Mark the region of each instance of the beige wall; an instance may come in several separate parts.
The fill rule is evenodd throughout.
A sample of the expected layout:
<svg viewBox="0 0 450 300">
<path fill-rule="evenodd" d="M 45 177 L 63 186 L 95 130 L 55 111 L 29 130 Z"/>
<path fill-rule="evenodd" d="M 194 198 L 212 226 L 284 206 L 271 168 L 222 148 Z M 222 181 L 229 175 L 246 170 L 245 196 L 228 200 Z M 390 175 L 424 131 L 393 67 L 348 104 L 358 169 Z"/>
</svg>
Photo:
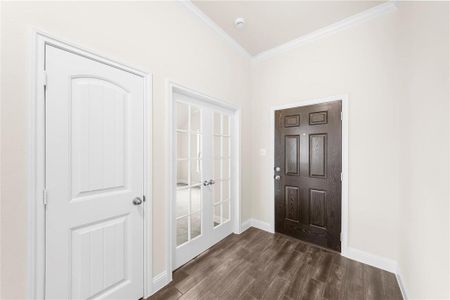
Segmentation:
<svg viewBox="0 0 450 300">
<path fill-rule="evenodd" d="M 397 56 L 395 41 L 396 12 L 374 18 L 366 22 L 268 59 L 257 61 L 252 64 L 252 99 L 258 119 L 254 119 L 253 125 L 255 134 L 253 166 L 255 170 L 253 178 L 254 193 L 253 212 L 255 217 L 266 222 L 270 221 L 269 209 L 273 200 L 268 188 L 272 183 L 273 170 L 271 164 L 274 149 L 270 149 L 270 137 L 267 133 L 270 129 L 270 108 L 278 105 L 335 95 L 349 94 L 349 245 L 355 248 L 384 257 L 395 259 L 397 254 L 398 187 L 397 180 L 399 173 L 397 165 L 398 155 L 398 117 L 399 105 L 397 99 L 399 94 L 395 68 Z M 267 149 L 267 156 L 258 156 L 258 148 Z"/>
<path fill-rule="evenodd" d="M 252 62 L 252 100 L 257 118 L 252 121 L 255 137 L 253 149 L 253 217 L 270 222 L 269 206 L 273 205 L 269 187 L 272 183 L 270 136 L 266 134 L 270 129 L 270 108 L 281 104 L 348 93 L 349 99 L 349 246 L 373 254 L 398 261 L 407 291 L 412 299 L 449 297 L 449 186 L 449 3 L 400 3 L 398 10 L 372 19 L 340 32 L 268 59 Z M 267 156 L 258 156 L 260 148 L 268 149 Z"/>
<path fill-rule="evenodd" d="M 166 78 L 242 107 L 244 136 L 251 122 L 246 118 L 248 114 L 249 82 L 249 60 L 177 2 L 133 2 L 111 3 L 90 2 L 68 3 L 25 3 L 2 2 L 2 74 L 5 80 L 2 84 L 2 166 L 1 170 L 2 202 L 1 224 L 2 230 L 2 269 L 3 284 L 1 298 L 24 298 L 26 294 L 27 206 L 26 192 L 27 180 L 26 154 L 30 84 L 29 64 L 32 27 L 37 27 L 54 35 L 90 48 L 107 57 L 111 57 L 130 65 L 134 65 L 154 74 L 153 105 L 153 191 L 154 261 L 153 274 L 159 274 L 164 268 L 164 206 L 167 199 L 165 191 L 165 156 L 167 152 L 165 134 L 165 117 L 166 113 L 165 84 Z M 243 182 L 249 181 L 249 158 L 243 152 Z M 243 219 L 249 218 L 250 210 L 246 205 L 250 199 L 244 190 L 243 197 Z M 248 141 L 243 138 L 243 147 L 248 148 Z"/>
<path fill-rule="evenodd" d="M 449 102 L 450 97 L 449 84 L 450 51 L 449 42 L 450 35 L 449 20 L 449 3 L 430 4 L 420 3 L 400 5 L 398 26 L 399 32 L 399 61 L 403 74 L 399 83 L 405 93 L 401 100 L 401 109 L 399 117 L 400 157 L 399 163 L 400 175 L 399 185 L 400 189 L 400 230 L 398 259 L 401 273 L 411 299 L 426 299 L 450 298 L 449 223 Z"/>
</svg>

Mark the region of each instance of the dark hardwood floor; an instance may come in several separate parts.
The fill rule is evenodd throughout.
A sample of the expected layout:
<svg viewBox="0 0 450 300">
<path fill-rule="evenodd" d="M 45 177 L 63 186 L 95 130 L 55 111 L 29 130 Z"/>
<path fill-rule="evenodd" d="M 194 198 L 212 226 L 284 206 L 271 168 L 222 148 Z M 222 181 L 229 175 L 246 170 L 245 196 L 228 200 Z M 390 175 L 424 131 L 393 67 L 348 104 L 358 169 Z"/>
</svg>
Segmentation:
<svg viewBox="0 0 450 300">
<path fill-rule="evenodd" d="M 203 299 L 207 300 L 218 299 L 267 299 L 271 300 L 280 299 L 341 299 L 345 300 L 360 299 L 375 299 L 380 300 L 403 299 L 394 274 L 345 258 L 336 253 L 311 245 L 281 234 L 271 234 L 254 228 L 250 228 L 240 235 L 232 234 L 173 273 L 173 282 L 148 299 L 150 300 L 163 299 Z"/>
</svg>

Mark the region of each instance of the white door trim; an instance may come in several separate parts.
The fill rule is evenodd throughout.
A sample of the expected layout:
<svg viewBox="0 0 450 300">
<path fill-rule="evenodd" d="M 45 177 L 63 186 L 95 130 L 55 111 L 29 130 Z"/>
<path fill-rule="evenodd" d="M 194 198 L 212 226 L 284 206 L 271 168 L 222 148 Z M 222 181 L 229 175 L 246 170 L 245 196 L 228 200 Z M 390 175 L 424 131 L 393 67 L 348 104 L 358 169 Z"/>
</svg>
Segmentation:
<svg viewBox="0 0 450 300">
<path fill-rule="evenodd" d="M 28 135 L 28 178 L 27 195 L 28 201 L 27 234 L 28 239 L 27 254 L 27 299 L 45 299 L 45 212 L 43 202 L 45 182 L 45 131 L 44 122 L 45 118 L 44 109 L 44 85 L 46 80 L 44 71 L 45 53 L 45 45 L 51 45 L 72 53 L 80 55 L 134 74 L 143 78 L 144 82 L 144 174 L 144 195 L 147 200 L 144 204 L 144 256 L 144 287 L 143 296 L 147 296 L 151 293 L 152 285 L 152 229 L 150 216 L 152 215 L 152 188 L 150 183 L 152 178 L 152 169 L 149 165 L 152 151 L 152 125 L 151 121 L 152 99 L 152 74 L 122 64 L 99 55 L 92 51 L 54 37 L 42 31 L 34 29 L 31 34 L 30 73 L 30 92 Z"/>
<path fill-rule="evenodd" d="M 275 111 L 285 109 L 310 105 L 341 100 L 342 102 L 342 171 L 341 212 L 342 216 L 341 223 L 341 255 L 348 256 L 348 95 L 339 95 L 314 99 L 308 99 L 292 103 L 271 107 L 270 114 L 271 112 L 270 148 L 275 154 L 275 145 L 274 141 L 275 137 Z M 272 197 L 270 210 L 271 210 L 270 228 L 273 233 L 275 230 L 275 196 L 274 187 L 272 184 L 270 187 Z M 271 157 L 271 165 L 275 167 L 274 156 L 273 154 Z M 270 177 L 274 176 L 271 172 Z"/>
<path fill-rule="evenodd" d="M 168 168 L 166 184 L 166 188 L 169 198 L 166 208 L 165 237 L 166 235 L 165 245 L 166 251 L 169 255 L 166 256 L 166 261 L 167 283 L 169 283 L 172 279 L 173 261 L 175 252 L 175 248 L 172 242 L 174 229 L 172 223 L 173 209 L 172 205 L 174 198 L 175 175 L 174 172 L 175 167 L 174 162 L 175 157 L 174 140 L 175 123 L 174 116 L 174 99 L 173 95 L 174 91 L 194 98 L 201 101 L 233 111 L 235 124 L 234 128 L 235 142 L 233 146 L 233 150 L 236 155 L 235 160 L 235 168 L 231 169 L 234 176 L 233 183 L 235 187 L 234 192 L 234 198 L 236 202 L 234 206 L 234 217 L 233 232 L 239 234 L 240 232 L 240 221 L 241 191 L 240 186 L 241 170 L 240 163 L 241 151 L 240 153 L 241 133 L 240 125 L 241 112 L 240 108 L 216 98 L 212 97 L 206 95 L 176 83 L 170 80 L 166 80 L 167 90 L 167 102 L 168 106 L 166 120 L 168 150 L 166 159 Z"/>
</svg>

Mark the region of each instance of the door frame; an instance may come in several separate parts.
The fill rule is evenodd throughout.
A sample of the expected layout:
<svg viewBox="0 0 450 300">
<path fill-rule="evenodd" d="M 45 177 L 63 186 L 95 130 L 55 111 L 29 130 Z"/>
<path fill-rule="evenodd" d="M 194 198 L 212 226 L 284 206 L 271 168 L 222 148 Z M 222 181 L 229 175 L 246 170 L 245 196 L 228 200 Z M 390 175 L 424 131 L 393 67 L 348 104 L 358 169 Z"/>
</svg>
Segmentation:
<svg viewBox="0 0 450 300">
<path fill-rule="evenodd" d="M 45 299 L 45 235 L 46 231 L 45 226 L 44 192 L 45 184 L 45 121 L 44 86 L 46 82 L 46 76 L 44 71 L 45 59 L 45 45 L 51 45 L 61 49 L 108 65 L 131 73 L 143 78 L 144 82 L 144 137 L 144 177 L 144 195 L 147 201 L 144 202 L 144 272 L 143 276 L 144 282 L 143 297 L 150 296 L 152 289 L 152 227 L 151 221 L 152 211 L 152 187 L 150 183 L 152 179 L 152 167 L 149 160 L 152 156 L 152 121 L 151 117 L 152 107 L 152 74 L 107 58 L 89 49 L 53 36 L 39 29 L 31 29 L 29 72 L 30 90 L 28 120 L 28 156 L 27 169 L 28 175 L 27 198 L 28 213 L 27 220 L 27 299 Z"/>
<path fill-rule="evenodd" d="M 206 103 L 224 108 L 233 112 L 234 124 L 233 133 L 235 137 L 232 149 L 234 156 L 234 168 L 232 167 L 230 171 L 234 176 L 232 183 L 234 187 L 234 211 L 233 232 L 237 234 L 241 232 L 240 224 L 241 198 L 240 180 L 241 176 L 240 148 L 241 140 L 241 111 L 240 107 L 230 104 L 222 100 L 207 95 L 189 88 L 170 80 L 166 80 L 167 100 L 168 107 L 166 121 L 167 135 L 167 162 L 168 168 L 166 184 L 166 189 L 169 200 L 166 206 L 166 211 L 165 234 L 166 238 L 165 243 L 166 252 L 166 267 L 167 283 L 172 281 L 173 262 L 174 260 L 176 247 L 173 243 L 175 229 L 173 225 L 173 204 L 175 200 L 175 182 L 176 172 L 175 174 L 176 164 L 173 162 L 176 161 L 175 142 L 176 137 L 175 130 L 175 100 L 173 96 L 174 92 L 187 96 Z"/>
<path fill-rule="evenodd" d="M 275 167 L 275 111 L 280 110 L 317 104 L 335 101 L 342 101 L 342 170 L 341 193 L 341 255 L 348 256 L 348 137 L 348 121 L 349 113 L 348 108 L 349 102 L 347 93 L 342 95 L 338 95 L 320 98 L 308 99 L 281 105 L 271 107 L 270 111 L 271 115 L 270 144 L 270 148 L 273 152 L 270 158 L 271 162 L 271 166 Z M 273 183 L 270 187 L 271 190 L 270 195 L 272 195 L 271 202 L 270 213 L 271 217 L 270 222 L 270 229 L 275 233 L 275 191 Z M 273 172 L 269 175 L 273 178 Z"/>
</svg>

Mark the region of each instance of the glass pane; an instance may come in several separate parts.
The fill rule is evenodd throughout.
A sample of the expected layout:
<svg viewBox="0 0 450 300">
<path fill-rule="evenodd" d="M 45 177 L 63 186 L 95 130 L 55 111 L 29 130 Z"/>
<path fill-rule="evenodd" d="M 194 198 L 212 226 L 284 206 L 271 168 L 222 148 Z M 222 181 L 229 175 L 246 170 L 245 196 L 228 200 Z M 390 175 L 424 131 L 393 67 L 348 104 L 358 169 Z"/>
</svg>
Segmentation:
<svg viewBox="0 0 450 300">
<path fill-rule="evenodd" d="M 177 161 L 177 187 L 179 187 L 186 186 L 188 183 L 188 160 L 179 160 L 181 161 Z"/>
<path fill-rule="evenodd" d="M 199 108 L 195 106 L 191 106 L 191 126 L 190 130 L 194 132 L 200 132 L 201 127 L 201 113 Z"/>
<path fill-rule="evenodd" d="M 229 179 L 230 177 L 230 160 L 228 159 L 223 159 L 222 162 L 222 170 L 223 170 L 222 174 L 222 178 L 225 179 Z"/>
<path fill-rule="evenodd" d="M 213 133 L 216 135 L 220 135 L 221 133 L 221 114 L 220 114 L 216 112 L 214 114 L 214 124 Z"/>
<path fill-rule="evenodd" d="M 189 189 L 182 189 L 176 191 L 176 217 L 179 217 L 184 216 L 188 214 L 189 196 Z"/>
<path fill-rule="evenodd" d="M 220 204 L 216 205 L 214 205 L 214 217 L 213 215 L 214 226 L 216 226 L 220 224 L 221 223 L 221 219 L 220 214 L 221 216 L 220 208 Z"/>
<path fill-rule="evenodd" d="M 190 145 L 191 143 L 190 154 L 191 158 L 198 159 L 200 159 L 201 143 L 201 135 L 199 134 L 191 134 L 190 137 Z"/>
<path fill-rule="evenodd" d="M 184 159 L 188 158 L 188 137 L 187 133 L 179 132 L 177 132 L 177 158 L 180 159 Z"/>
<path fill-rule="evenodd" d="M 216 158 L 220 158 L 221 156 L 221 137 L 219 136 L 214 136 L 214 150 L 213 157 Z"/>
<path fill-rule="evenodd" d="M 221 160 L 219 159 L 215 159 L 214 162 L 214 180 L 218 181 L 219 180 L 221 179 Z"/>
<path fill-rule="evenodd" d="M 213 185 L 213 203 L 219 203 L 221 201 L 220 194 L 220 189 L 221 183 L 219 182 L 215 182 L 217 183 Z"/>
<path fill-rule="evenodd" d="M 187 216 L 176 220 L 177 243 L 177 246 L 183 244 L 183 243 L 188 241 L 188 218 Z"/>
<path fill-rule="evenodd" d="M 177 102 L 176 105 L 177 126 L 176 128 L 179 129 L 184 130 L 188 130 L 188 105 L 183 103 Z"/>
<path fill-rule="evenodd" d="M 230 198 L 230 181 L 223 181 L 222 184 L 222 201 L 229 200 Z"/>
<path fill-rule="evenodd" d="M 222 207 L 223 216 L 223 220 L 224 222 L 230 219 L 229 213 L 230 211 L 230 202 L 226 201 L 227 202 L 223 202 Z"/>
<path fill-rule="evenodd" d="M 193 185 L 200 184 L 201 180 L 201 161 L 199 160 L 190 160 L 191 167 L 190 168 L 191 172 L 190 185 Z"/>
<path fill-rule="evenodd" d="M 201 210 L 201 188 L 200 186 L 196 186 L 196 187 L 191 188 L 191 213 L 196 212 Z"/>
<path fill-rule="evenodd" d="M 223 137 L 223 157 L 228 158 L 230 157 L 230 138 L 228 137 Z"/>
<path fill-rule="evenodd" d="M 192 239 L 201 234 L 201 212 L 198 212 L 191 215 L 191 239 Z"/>
<path fill-rule="evenodd" d="M 229 123 L 230 117 L 227 115 L 223 115 L 223 135 L 230 135 L 230 121 Z"/>
</svg>

